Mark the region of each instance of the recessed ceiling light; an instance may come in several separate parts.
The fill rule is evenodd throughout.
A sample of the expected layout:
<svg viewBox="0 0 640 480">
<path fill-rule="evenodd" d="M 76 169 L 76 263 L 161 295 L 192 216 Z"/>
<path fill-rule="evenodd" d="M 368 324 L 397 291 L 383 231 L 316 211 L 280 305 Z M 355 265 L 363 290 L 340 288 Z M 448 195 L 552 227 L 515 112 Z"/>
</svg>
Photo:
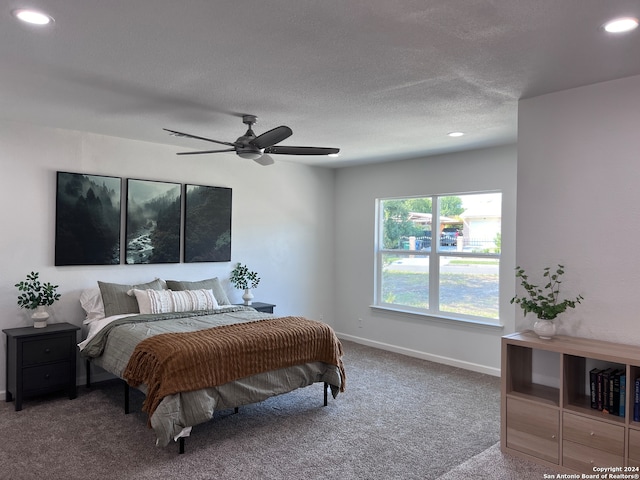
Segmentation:
<svg viewBox="0 0 640 480">
<path fill-rule="evenodd" d="M 628 32 L 638 27 L 638 19 L 631 17 L 625 17 L 623 18 L 618 18 L 605 23 L 603 27 L 606 32 L 613 33 L 619 33 Z"/>
<path fill-rule="evenodd" d="M 464 135 L 464 133 L 462 132 L 451 132 L 447 134 L 447 135 L 451 137 L 459 137 Z"/>
<path fill-rule="evenodd" d="M 37 25 L 46 25 L 53 22 L 55 20 L 50 16 L 40 11 L 25 9 L 17 9 L 12 11 L 12 13 L 15 17 L 24 22 Z"/>
</svg>

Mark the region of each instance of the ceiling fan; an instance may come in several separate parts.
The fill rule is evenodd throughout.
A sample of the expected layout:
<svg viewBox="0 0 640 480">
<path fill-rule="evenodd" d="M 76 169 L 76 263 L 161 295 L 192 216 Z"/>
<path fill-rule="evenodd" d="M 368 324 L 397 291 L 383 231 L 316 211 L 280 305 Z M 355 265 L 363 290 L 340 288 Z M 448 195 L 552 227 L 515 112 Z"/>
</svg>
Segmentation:
<svg viewBox="0 0 640 480">
<path fill-rule="evenodd" d="M 268 154 L 299 155 L 337 155 L 340 148 L 312 147 L 290 146 L 275 146 L 293 134 L 292 130 L 286 126 L 279 126 L 258 136 L 253 132 L 252 127 L 257 121 L 257 117 L 253 115 L 242 115 L 243 123 L 248 126 L 248 130 L 234 142 L 225 142 L 168 129 L 163 129 L 172 135 L 181 137 L 192 138 L 224 145 L 231 147 L 224 149 L 187 152 L 178 152 L 177 155 L 186 155 L 203 154 L 235 151 L 238 156 L 255 161 L 264 166 L 273 164 L 274 160 Z"/>
</svg>

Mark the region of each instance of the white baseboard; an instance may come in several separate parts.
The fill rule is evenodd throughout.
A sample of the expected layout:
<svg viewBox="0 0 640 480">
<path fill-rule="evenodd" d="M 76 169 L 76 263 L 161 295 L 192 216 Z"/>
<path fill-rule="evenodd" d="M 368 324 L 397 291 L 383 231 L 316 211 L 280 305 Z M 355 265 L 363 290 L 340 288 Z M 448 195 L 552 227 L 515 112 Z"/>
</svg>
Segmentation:
<svg viewBox="0 0 640 480">
<path fill-rule="evenodd" d="M 356 343 L 417 358 L 477 372 L 499 377 L 501 374 L 500 369 L 479 364 L 463 361 L 456 359 L 432 354 L 385 343 L 371 340 L 351 335 L 336 332 L 336 335 L 341 339 L 352 341 Z"/>
</svg>

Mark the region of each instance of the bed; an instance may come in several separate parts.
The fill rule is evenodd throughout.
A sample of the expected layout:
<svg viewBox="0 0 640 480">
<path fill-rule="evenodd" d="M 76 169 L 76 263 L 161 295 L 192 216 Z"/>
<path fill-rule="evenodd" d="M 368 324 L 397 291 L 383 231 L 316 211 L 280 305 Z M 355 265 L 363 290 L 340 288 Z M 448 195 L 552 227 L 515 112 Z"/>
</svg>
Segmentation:
<svg viewBox="0 0 640 480">
<path fill-rule="evenodd" d="M 240 407 L 319 382 L 324 384 L 325 406 L 328 388 L 334 398 L 344 390 L 346 377 L 342 360 L 342 347 L 331 327 L 323 323 L 299 317 L 282 317 L 257 311 L 250 307 L 231 304 L 216 278 L 197 282 L 155 281 L 137 285 L 123 285 L 98 282 L 100 288 L 86 290 L 81 297 L 81 303 L 87 315 L 85 322 L 88 328 L 87 336 L 79 345 L 81 356 L 146 394 L 143 409 L 148 413 L 149 423 L 156 436 L 156 445 L 165 447 L 173 440 L 180 443 L 180 453 L 184 453 L 184 439 L 190 435 L 192 427 L 212 419 L 215 411 Z"/>
</svg>

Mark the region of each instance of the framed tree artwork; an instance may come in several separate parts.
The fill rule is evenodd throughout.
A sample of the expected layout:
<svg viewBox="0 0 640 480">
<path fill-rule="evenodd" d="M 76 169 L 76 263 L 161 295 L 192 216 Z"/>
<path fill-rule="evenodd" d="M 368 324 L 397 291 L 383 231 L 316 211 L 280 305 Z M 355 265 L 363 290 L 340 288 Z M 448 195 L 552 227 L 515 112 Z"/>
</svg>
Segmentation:
<svg viewBox="0 0 640 480">
<path fill-rule="evenodd" d="M 180 263 L 180 238 L 182 189 L 180 184 L 145 180 L 127 179 L 126 232 L 125 264 Z"/>
<path fill-rule="evenodd" d="M 55 241 L 55 266 L 84 265 L 112 265 L 120 263 L 121 197 L 122 179 L 114 177 L 62 172 L 57 172 Z"/>
<path fill-rule="evenodd" d="M 232 188 L 191 185 L 186 185 L 185 204 L 184 247 L 184 263 L 205 262 L 227 262 L 231 260 L 231 220 Z"/>
</svg>

